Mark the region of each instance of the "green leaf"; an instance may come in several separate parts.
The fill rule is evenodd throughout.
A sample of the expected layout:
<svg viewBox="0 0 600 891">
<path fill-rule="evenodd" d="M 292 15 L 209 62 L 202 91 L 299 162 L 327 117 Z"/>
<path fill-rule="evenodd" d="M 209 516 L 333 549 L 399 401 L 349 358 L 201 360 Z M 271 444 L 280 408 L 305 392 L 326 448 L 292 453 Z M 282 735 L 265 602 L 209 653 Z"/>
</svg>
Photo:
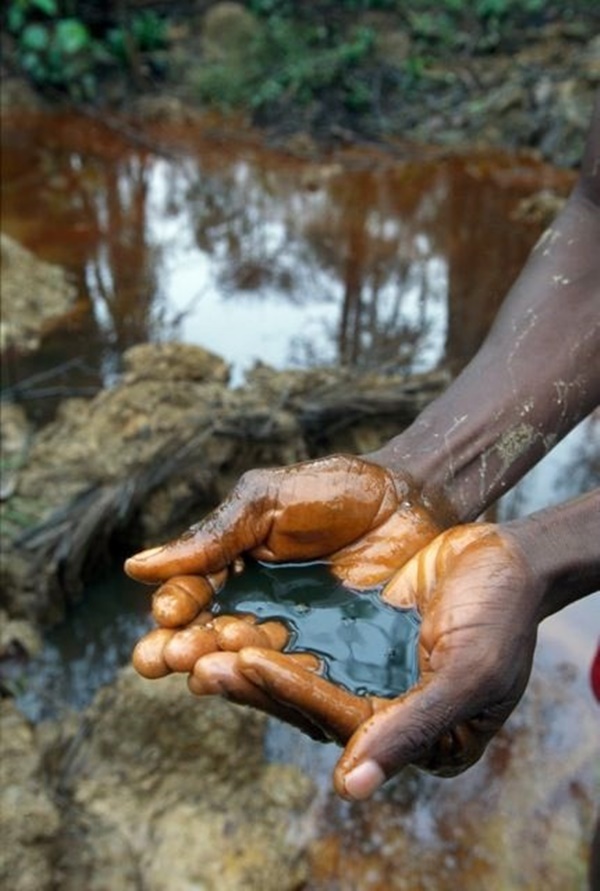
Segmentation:
<svg viewBox="0 0 600 891">
<path fill-rule="evenodd" d="M 46 14 L 51 17 L 56 17 L 58 14 L 58 4 L 53 0 L 30 0 L 30 5 L 35 7 Z"/>
<path fill-rule="evenodd" d="M 46 75 L 46 70 L 41 62 L 38 54 L 34 52 L 26 52 L 21 58 L 21 64 L 24 70 L 34 79 L 40 81 L 44 79 Z"/>
<path fill-rule="evenodd" d="M 23 50 L 30 52 L 41 52 L 47 49 L 50 39 L 50 35 L 47 26 L 33 23 L 27 26 L 23 31 L 20 38 L 20 44 Z"/>
<path fill-rule="evenodd" d="M 57 47 L 62 54 L 71 55 L 79 52 L 89 47 L 91 42 L 91 36 L 86 26 L 78 19 L 71 18 L 61 20 L 57 23 L 55 37 Z"/>
<path fill-rule="evenodd" d="M 7 23 L 8 29 L 11 33 L 16 34 L 23 29 L 25 21 L 25 13 L 22 7 L 14 4 L 9 7 L 7 18 Z"/>
</svg>

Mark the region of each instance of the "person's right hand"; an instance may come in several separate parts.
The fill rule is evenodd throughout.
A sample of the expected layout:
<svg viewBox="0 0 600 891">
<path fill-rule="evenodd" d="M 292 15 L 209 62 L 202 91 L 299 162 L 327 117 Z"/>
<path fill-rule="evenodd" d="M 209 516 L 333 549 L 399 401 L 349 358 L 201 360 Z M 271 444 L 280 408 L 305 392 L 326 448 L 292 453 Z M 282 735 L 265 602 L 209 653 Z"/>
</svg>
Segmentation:
<svg viewBox="0 0 600 891">
<path fill-rule="evenodd" d="M 519 541 L 507 527 L 478 523 L 449 528 L 402 567 L 381 594 L 383 599 L 392 606 L 417 608 L 422 620 L 419 637 L 419 681 L 413 688 L 393 699 L 354 696 L 272 649 L 251 647 L 240 651 L 229 679 L 219 678 L 225 694 L 236 693 L 237 674 L 286 708 L 311 719 L 346 747 L 334 774 L 336 790 L 345 797 L 367 798 L 380 784 L 410 763 L 445 776 L 455 775 L 475 763 L 518 702 L 528 682 L 547 580 L 535 573 Z M 195 667 L 189 687 L 204 693 L 211 678 L 210 656 L 208 664 Z"/>
</svg>

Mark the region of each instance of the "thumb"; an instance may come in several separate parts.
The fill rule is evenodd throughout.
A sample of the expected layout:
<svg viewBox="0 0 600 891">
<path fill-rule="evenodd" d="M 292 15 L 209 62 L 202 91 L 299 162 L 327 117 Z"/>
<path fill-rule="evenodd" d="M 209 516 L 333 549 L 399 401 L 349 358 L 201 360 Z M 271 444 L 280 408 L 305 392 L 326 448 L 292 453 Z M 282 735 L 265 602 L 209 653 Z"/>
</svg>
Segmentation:
<svg viewBox="0 0 600 891">
<path fill-rule="evenodd" d="M 449 732 L 454 725 L 456 716 L 452 701 L 452 691 L 443 679 L 433 677 L 420 682 L 405 695 L 379 710 L 359 727 L 349 741 L 334 771 L 334 785 L 339 795 L 349 799 L 367 799 L 388 779 L 410 763 L 429 761 L 431 752 L 442 740 L 451 747 L 453 737 Z"/>
<path fill-rule="evenodd" d="M 136 580 L 148 583 L 157 583 L 178 575 L 204 575 L 218 572 L 232 563 L 241 553 L 252 550 L 265 538 L 271 522 L 271 512 L 266 505 L 260 503 L 261 497 L 244 486 L 238 486 L 226 500 L 202 521 L 190 529 L 177 539 L 162 546 L 144 551 L 129 558 L 125 564 L 125 572 Z"/>
</svg>

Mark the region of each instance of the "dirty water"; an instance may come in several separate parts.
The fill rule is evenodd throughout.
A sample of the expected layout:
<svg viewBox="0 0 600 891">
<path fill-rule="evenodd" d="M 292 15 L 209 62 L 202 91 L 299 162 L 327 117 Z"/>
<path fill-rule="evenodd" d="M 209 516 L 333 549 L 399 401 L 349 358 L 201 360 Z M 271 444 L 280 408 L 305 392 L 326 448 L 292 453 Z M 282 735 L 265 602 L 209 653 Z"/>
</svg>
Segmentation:
<svg viewBox="0 0 600 891">
<path fill-rule="evenodd" d="M 35 417 L 47 419 L 54 403 L 68 393 L 91 392 L 117 378 L 123 351 L 136 342 L 177 338 L 215 350 L 230 362 L 235 386 L 257 358 L 279 368 L 327 363 L 423 370 L 446 363 L 457 371 L 477 349 L 502 298 L 540 232 L 540 225 L 515 219 L 520 200 L 545 187 L 567 192 L 572 177 L 528 158 L 479 153 L 468 157 L 398 158 L 367 150 L 348 152 L 319 163 L 267 149 L 246 133 L 234 138 L 220 130 L 147 128 L 142 142 L 92 121 L 65 116 L 47 120 L 39 116 L 3 124 L 3 229 L 44 259 L 63 264 L 78 287 L 79 299 L 69 316 L 46 334 L 40 351 L 30 358 L 13 352 L 3 359 L 4 386 L 29 403 Z M 543 855 L 591 821 L 593 787 L 586 764 L 593 759 L 592 699 L 586 675 L 599 635 L 600 593 L 543 623 L 536 659 L 539 682 L 487 759 L 464 778 L 443 782 L 410 774 L 387 788 L 372 805 L 348 805 L 332 800 L 326 791 L 338 749 L 316 745 L 285 726 L 273 723 L 266 742 L 269 758 L 297 763 L 318 780 L 324 801 L 323 835 L 313 850 L 312 889 L 488 888 L 584 887 L 585 842 L 567 884 L 555 885 L 545 870 Z M 20 702 L 33 719 L 55 714 L 63 705 L 81 708 L 129 657 L 133 642 L 148 625 L 148 593 L 117 574 L 97 584 L 64 624 L 52 630 Z M 525 514 L 600 483 L 600 417 L 585 421 L 499 504 L 499 519 Z"/>
<path fill-rule="evenodd" d="M 261 621 L 276 620 L 283 622 L 291 634 L 285 649 L 313 652 L 319 658 L 325 677 L 358 695 L 394 696 L 409 689 L 418 680 L 417 647 L 420 622 L 417 612 L 409 609 L 401 610 L 384 603 L 381 598 L 382 586 L 367 590 L 354 590 L 345 586 L 333 576 L 324 563 L 292 564 L 267 564 L 248 561 L 243 571 L 229 579 L 218 596 L 218 611 L 227 614 L 252 614 Z"/>
<path fill-rule="evenodd" d="M 230 364 L 235 386 L 257 359 L 279 368 L 332 364 L 422 371 L 447 362 L 457 367 L 466 362 L 479 344 L 503 296 L 540 232 L 540 224 L 516 219 L 520 201 L 545 188 L 567 193 L 573 176 L 523 155 L 478 152 L 465 156 L 430 156 L 423 150 L 403 158 L 367 148 L 336 154 L 318 162 L 267 148 L 243 130 L 236 136 L 216 127 L 148 125 L 143 134 L 126 124 L 112 128 L 84 116 L 5 115 L 2 130 L 2 228 L 41 258 L 64 266 L 78 289 L 78 299 L 68 316 L 46 333 L 41 349 L 28 358 L 13 351 L 3 360 L 4 385 L 18 395 L 44 415 L 55 398 L 73 392 L 86 394 L 113 381 L 119 372 L 123 350 L 135 343 L 173 339 L 197 343 L 222 355 Z"/>
</svg>

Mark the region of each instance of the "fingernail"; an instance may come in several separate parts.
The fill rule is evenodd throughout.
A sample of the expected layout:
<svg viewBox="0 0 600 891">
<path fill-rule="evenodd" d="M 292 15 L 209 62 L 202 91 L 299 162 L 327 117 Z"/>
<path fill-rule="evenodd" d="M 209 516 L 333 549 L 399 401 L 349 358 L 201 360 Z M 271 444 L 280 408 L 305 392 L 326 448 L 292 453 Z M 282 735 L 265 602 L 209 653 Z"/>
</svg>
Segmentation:
<svg viewBox="0 0 600 891">
<path fill-rule="evenodd" d="M 132 562 L 142 562 L 150 559 L 161 552 L 164 548 L 164 546 L 156 546 L 158 547 L 151 548 L 134 555 L 127 560 L 127 563 Z"/>
<path fill-rule="evenodd" d="M 347 773 L 344 779 L 344 789 L 349 797 L 356 800 L 361 800 L 369 798 L 385 781 L 385 776 L 380 766 L 373 759 L 364 761 Z"/>
</svg>

